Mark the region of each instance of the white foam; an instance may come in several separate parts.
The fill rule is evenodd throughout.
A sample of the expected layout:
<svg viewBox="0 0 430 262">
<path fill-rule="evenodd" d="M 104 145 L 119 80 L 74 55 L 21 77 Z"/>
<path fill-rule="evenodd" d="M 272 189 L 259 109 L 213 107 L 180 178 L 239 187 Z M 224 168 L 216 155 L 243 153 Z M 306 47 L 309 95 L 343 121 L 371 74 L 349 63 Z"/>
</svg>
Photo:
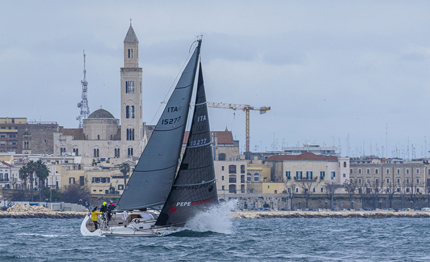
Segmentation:
<svg viewBox="0 0 430 262">
<path fill-rule="evenodd" d="M 237 201 L 235 200 L 233 201 L 225 202 L 213 207 L 210 209 L 199 213 L 189 220 L 185 226 L 185 230 L 186 229 L 199 232 L 214 232 L 226 234 L 230 234 L 233 232 L 232 228 L 233 226 L 229 216 L 231 211 L 237 207 Z"/>
</svg>

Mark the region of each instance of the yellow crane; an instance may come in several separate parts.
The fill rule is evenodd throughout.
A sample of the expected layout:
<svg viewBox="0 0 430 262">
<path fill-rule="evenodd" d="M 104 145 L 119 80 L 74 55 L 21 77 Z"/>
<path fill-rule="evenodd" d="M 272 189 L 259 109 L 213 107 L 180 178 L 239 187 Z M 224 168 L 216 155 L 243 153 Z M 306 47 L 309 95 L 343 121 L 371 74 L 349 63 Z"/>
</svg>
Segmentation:
<svg viewBox="0 0 430 262">
<path fill-rule="evenodd" d="M 235 110 L 241 110 L 246 112 L 246 152 L 250 152 L 250 112 L 251 110 L 256 111 L 260 111 L 260 114 L 264 114 L 272 108 L 270 106 L 266 107 L 256 107 L 245 104 L 236 104 L 217 102 L 207 102 L 207 106 L 213 108 L 219 108 Z"/>
<path fill-rule="evenodd" d="M 256 107 L 245 104 L 234 104 L 230 103 L 214 102 L 207 102 L 207 106 L 211 108 L 218 108 L 235 110 L 241 110 L 245 112 L 246 112 L 246 152 L 250 152 L 250 111 L 258 111 L 261 113 L 259 114 L 264 114 L 272 108 L 270 106 L 266 107 Z M 163 100 L 162 104 L 166 104 L 168 102 L 164 101 Z M 190 103 L 190 106 L 194 106 L 194 103 Z"/>
</svg>

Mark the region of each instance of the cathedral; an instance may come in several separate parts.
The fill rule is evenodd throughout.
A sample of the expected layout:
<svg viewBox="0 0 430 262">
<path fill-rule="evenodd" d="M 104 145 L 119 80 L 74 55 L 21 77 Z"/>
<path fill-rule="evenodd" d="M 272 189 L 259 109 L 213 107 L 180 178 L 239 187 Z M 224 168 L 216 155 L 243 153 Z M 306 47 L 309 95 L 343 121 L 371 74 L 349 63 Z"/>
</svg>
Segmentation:
<svg viewBox="0 0 430 262">
<path fill-rule="evenodd" d="M 80 156 L 82 164 L 87 165 L 91 165 L 106 166 L 119 164 L 128 161 L 134 161 L 139 158 L 147 142 L 147 134 L 151 132 L 152 126 L 147 126 L 143 123 L 142 108 L 142 68 L 139 67 L 139 42 L 131 24 L 124 40 L 124 66 L 120 71 L 121 84 L 120 88 L 121 106 L 121 113 L 120 120 L 114 117 L 111 113 L 106 110 L 101 108 L 91 113 L 88 118 L 83 120 L 83 128 L 64 128 L 60 127 L 57 133 L 54 133 L 54 156 L 67 155 Z"/>
</svg>

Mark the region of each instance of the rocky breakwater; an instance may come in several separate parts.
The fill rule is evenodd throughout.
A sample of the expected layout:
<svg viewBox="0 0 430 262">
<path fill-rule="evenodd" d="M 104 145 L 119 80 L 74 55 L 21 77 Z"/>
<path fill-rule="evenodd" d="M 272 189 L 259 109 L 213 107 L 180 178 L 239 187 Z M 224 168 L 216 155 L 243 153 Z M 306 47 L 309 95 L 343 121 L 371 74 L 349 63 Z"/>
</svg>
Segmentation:
<svg viewBox="0 0 430 262">
<path fill-rule="evenodd" d="M 5 211 L 0 211 L 0 218 L 82 218 L 88 213 L 86 212 L 56 211 L 40 206 L 31 206 L 25 205 L 23 206 L 18 204 L 9 208 Z"/>
<path fill-rule="evenodd" d="M 231 218 L 247 218 L 254 219 L 277 218 L 430 218 L 430 212 L 426 211 L 401 211 L 397 212 L 393 211 L 378 210 L 374 211 L 355 211 L 350 211 L 236 211 L 231 213 Z"/>
</svg>

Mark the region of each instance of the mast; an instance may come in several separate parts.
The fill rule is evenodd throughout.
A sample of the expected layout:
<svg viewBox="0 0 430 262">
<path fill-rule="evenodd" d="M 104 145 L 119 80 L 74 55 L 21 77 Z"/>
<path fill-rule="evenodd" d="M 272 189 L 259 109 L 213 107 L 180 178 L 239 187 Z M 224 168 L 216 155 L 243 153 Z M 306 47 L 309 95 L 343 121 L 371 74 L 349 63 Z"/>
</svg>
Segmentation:
<svg viewBox="0 0 430 262">
<path fill-rule="evenodd" d="M 83 72 L 84 76 L 83 80 L 81 80 L 82 87 L 82 91 L 81 100 L 77 105 L 78 108 L 80 108 L 80 113 L 77 117 L 76 120 L 80 121 L 79 122 L 79 128 L 83 128 L 83 119 L 89 118 L 88 117 L 90 112 L 88 104 L 87 95 L 88 83 L 86 79 L 85 56 L 86 57 L 85 51 L 83 51 L 84 64 L 84 68 Z"/>
</svg>

